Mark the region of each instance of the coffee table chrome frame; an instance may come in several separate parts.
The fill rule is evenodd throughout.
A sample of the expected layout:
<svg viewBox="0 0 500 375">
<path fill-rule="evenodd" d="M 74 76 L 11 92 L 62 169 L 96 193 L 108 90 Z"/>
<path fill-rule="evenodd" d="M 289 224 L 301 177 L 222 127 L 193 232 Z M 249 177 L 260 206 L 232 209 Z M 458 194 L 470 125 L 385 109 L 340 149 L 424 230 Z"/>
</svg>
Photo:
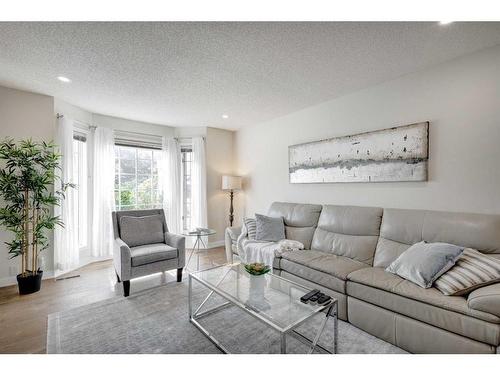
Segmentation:
<svg viewBox="0 0 500 375">
<path fill-rule="evenodd" d="M 336 299 L 332 298 L 331 302 L 323 306 L 323 308 L 285 328 L 280 327 L 271 321 L 264 319 L 255 311 L 249 306 L 242 303 L 223 291 L 217 288 L 231 269 L 229 269 L 222 277 L 215 287 L 208 283 L 200 279 L 195 277 L 196 273 L 189 274 L 188 285 L 188 301 L 189 321 L 196 327 L 224 354 L 230 354 L 230 351 L 212 334 L 200 324 L 199 319 L 215 313 L 233 305 L 237 307 L 277 331 L 280 335 L 280 350 L 281 354 L 286 354 L 286 336 L 289 335 L 309 346 L 309 353 L 313 353 L 316 349 L 324 353 L 333 354 L 337 353 L 338 337 L 338 303 Z M 299 326 L 307 320 L 326 310 L 325 316 L 313 340 L 296 331 Z M 192 298 L 192 281 L 193 279 L 209 289 L 210 291 L 206 298 L 202 302 L 193 313 Z M 334 318 L 334 335 L 333 352 L 329 351 L 318 343 L 327 323 L 330 318 Z M 200 313 L 202 308 L 214 293 L 224 298 L 227 302 Z M 303 286 L 290 280 L 284 279 L 279 276 L 273 275 L 273 277 L 279 278 L 303 288 Z"/>
</svg>

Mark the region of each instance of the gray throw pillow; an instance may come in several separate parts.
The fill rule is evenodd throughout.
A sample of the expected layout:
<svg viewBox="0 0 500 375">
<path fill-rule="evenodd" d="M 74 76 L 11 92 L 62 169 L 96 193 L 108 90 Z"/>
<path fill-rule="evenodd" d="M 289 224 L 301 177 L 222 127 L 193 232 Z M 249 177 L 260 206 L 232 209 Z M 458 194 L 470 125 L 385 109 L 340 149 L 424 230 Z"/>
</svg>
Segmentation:
<svg viewBox="0 0 500 375">
<path fill-rule="evenodd" d="M 413 245 L 404 252 L 386 268 L 386 271 L 393 273 L 424 288 L 430 288 L 436 279 L 451 268 L 462 254 L 464 248 L 455 245 L 444 243 L 427 243 L 423 241 Z"/>
<path fill-rule="evenodd" d="M 276 242 L 281 240 L 285 238 L 285 231 L 284 222 L 282 217 L 277 218 L 258 214 L 255 215 L 256 221 L 256 234 L 255 238 L 256 240 Z"/>
<path fill-rule="evenodd" d="M 122 216 L 120 219 L 120 237 L 129 247 L 133 247 L 143 245 L 159 243 L 165 243 L 164 235 L 163 221 L 161 215 L 151 215 L 149 216 L 136 217 L 132 216 Z"/>
</svg>

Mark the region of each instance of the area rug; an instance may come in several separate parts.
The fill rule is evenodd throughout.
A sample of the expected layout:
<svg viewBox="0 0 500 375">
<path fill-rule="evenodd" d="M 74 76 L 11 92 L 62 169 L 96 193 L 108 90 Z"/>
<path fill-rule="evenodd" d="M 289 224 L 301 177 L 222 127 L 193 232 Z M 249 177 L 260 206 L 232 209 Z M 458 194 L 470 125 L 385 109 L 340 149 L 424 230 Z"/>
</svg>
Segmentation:
<svg viewBox="0 0 500 375">
<path fill-rule="evenodd" d="M 138 353 L 184 353 L 199 354 L 220 353 L 216 346 L 188 321 L 188 295 L 187 284 L 174 282 L 127 297 L 116 297 L 81 307 L 49 315 L 48 320 L 47 345 L 47 353 L 83 353 L 87 354 Z M 230 307 L 203 318 L 202 323 L 222 344 L 234 353 L 256 354 L 261 353 L 280 353 L 280 338 L 278 333 L 236 307 Z M 338 353 L 405 353 L 403 350 L 372 336 L 345 322 L 339 320 Z M 320 340 L 321 345 L 331 351 L 333 342 L 333 320 L 330 319 Z M 313 336 L 319 326 L 321 317 L 317 316 L 300 327 L 299 332 L 309 337 Z M 291 336 L 287 341 L 287 353 L 307 353 L 308 347 Z M 209 291 L 197 285 L 193 294 L 195 302 L 199 304 Z M 222 302 L 215 299 L 211 302 L 215 304 Z"/>
</svg>

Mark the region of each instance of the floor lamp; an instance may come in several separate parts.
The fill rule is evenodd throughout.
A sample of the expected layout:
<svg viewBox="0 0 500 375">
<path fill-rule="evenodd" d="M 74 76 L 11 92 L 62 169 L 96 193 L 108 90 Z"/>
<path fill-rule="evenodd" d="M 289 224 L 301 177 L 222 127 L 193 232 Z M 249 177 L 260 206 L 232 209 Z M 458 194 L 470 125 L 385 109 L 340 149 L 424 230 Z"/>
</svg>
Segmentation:
<svg viewBox="0 0 500 375">
<path fill-rule="evenodd" d="M 233 226 L 234 217 L 233 213 L 234 213 L 233 203 L 234 193 L 235 190 L 241 190 L 242 186 L 242 178 L 239 176 L 235 176 L 223 175 L 222 178 L 222 190 L 229 191 L 230 199 L 230 207 L 229 216 L 230 226 Z"/>
</svg>

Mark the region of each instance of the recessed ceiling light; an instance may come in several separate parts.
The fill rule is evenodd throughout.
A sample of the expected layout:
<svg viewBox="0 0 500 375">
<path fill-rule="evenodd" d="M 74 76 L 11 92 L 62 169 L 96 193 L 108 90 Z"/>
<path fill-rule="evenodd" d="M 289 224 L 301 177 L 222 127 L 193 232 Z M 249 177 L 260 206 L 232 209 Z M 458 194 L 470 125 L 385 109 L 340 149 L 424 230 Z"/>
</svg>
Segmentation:
<svg viewBox="0 0 500 375">
<path fill-rule="evenodd" d="M 447 25 L 453 23 L 453 21 L 440 21 L 439 24 L 442 25 Z"/>
<path fill-rule="evenodd" d="M 56 78 L 62 82 L 66 83 L 70 83 L 72 81 L 68 78 L 63 76 L 59 76 Z"/>
<path fill-rule="evenodd" d="M 223 114 L 222 117 L 224 119 L 228 119 L 229 117 L 229 115 L 225 114 Z"/>
</svg>

